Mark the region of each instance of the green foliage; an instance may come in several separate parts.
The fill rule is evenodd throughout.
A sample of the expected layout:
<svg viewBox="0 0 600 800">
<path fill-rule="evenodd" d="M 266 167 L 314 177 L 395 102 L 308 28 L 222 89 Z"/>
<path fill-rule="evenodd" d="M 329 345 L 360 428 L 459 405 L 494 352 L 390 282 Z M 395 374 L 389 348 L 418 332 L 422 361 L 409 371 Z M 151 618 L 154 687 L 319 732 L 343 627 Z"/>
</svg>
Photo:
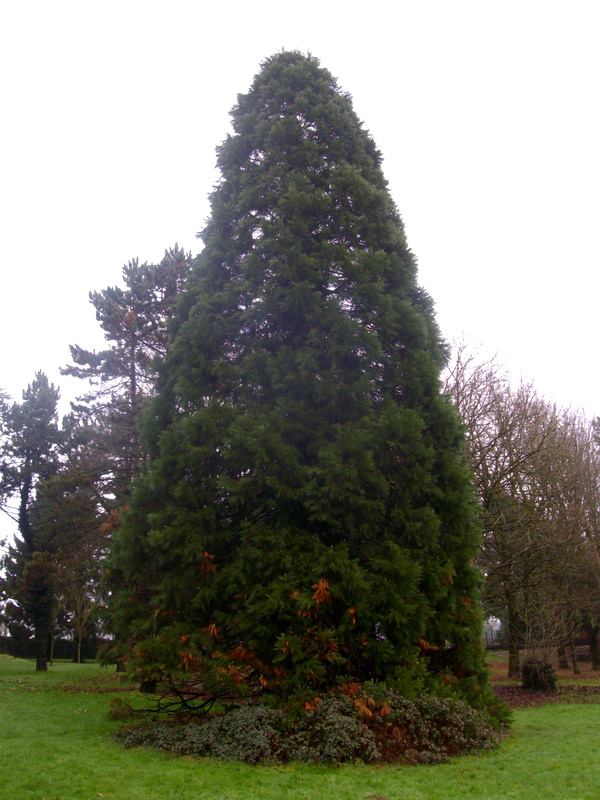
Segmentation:
<svg viewBox="0 0 600 800">
<path fill-rule="evenodd" d="M 202 235 L 205 245 L 181 298 L 146 429 L 151 464 L 134 489 L 130 510 L 117 536 L 111 557 L 115 629 L 122 642 L 131 642 L 132 667 L 164 679 L 209 659 L 282 697 L 333 686 L 343 674 L 355 680 L 386 680 L 401 671 L 451 673 L 459 691 L 476 703 L 485 687 L 478 595 L 480 576 L 472 565 L 479 542 L 477 515 L 462 451 L 462 433 L 453 409 L 440 393 L 439 372 L 446 356 L 429 299 L 417 283 L 415 263 L 380 167 L 381 156 L 331 75 L 312 57 L 283 52 L 267 60 L 248 94 L 240 97 L 232 115 L 234 132 L 217 151 L 222 178 L 212 196 L 212 216 Z M 435 653 L 448 654 L 448 662 L 436 664 Z"/>
<path fill-rule="evenodd" d="M 522 688 L 530 690 L 548 692 L 555 692 L 557 688 L 556 677 L 555 671 L 551 664 L 537 659 L 527 659 L 522 666 Z"/>
</svg>

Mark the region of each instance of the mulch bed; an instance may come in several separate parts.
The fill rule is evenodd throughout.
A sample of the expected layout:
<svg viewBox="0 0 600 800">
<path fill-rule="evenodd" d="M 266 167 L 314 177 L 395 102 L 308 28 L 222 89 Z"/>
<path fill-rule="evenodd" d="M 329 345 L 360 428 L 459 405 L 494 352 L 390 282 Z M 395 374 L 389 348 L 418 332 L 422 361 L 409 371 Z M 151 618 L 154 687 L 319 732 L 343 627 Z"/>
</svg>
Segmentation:
<svg viewBox="0 0 600 800">
<path fill-rule="evenodd" d="M 555 693 L 526 690 L 518 686 L 494 686 L 495 692 L 506 704 L 510 708 L 533 707 L 549 703 L 568 702 L 600 702 L 600 686 L 582 686 L 571 685 L 559 687 Z"/>
</svg>

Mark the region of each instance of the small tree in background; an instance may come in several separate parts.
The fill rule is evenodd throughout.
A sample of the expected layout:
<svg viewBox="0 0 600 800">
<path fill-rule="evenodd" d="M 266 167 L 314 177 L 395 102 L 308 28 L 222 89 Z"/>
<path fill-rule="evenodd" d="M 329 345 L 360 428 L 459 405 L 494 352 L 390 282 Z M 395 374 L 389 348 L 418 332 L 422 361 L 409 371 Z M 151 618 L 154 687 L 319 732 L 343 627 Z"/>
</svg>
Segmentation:
<svg viewBox="0 0 600 800">
<path fill-rule="evenodd" d="M 101 602 L 100 582 L 107 542 L 104 530 L 108 512 L 99 502 L 104 500 L 94 474 L 81 469 L 87 463 L 79 464 L 72 451 L 57 475 L 40 487 L 38 502 L 38 534 L 41 539 L 52 544 L 52 556 L 56 610 L 63 613 L 75 645 L 74 660 L 80 662 L 82 644 L 100 610 Z"/>
<path fill-rule="evenodd" d="M 202 235 L 205 244 L 180 303 L 146 434 L 152 464 L 135 487 L 130 510 L 113 547 L 114 624 L 121 641 L 131 643 L 135 669 L 145 679 L 183 681 L 208 668 L 235 683 L 284 695 L 320 691 L 344 680 L 433 681 L 436 672 L 474 702 L 480 702 L 486 683 L 481 641 L 478 572 L 472 565 L 479 543 L 477 512 L 463 455 L 462 431 L 452 406 L 440 392 L 439 375 L 446 356 L 429 297 L 417 284 L 415 262 L 381 170 L 381 155 L 353 112 L 350 99 L 314 58 L 283 52 L 267 60 L 248 93 L 240 96 L 232 113 L 234 132 L 217 151 L 222 178 L 212 196 L 212 216 Z"/>
</svg>

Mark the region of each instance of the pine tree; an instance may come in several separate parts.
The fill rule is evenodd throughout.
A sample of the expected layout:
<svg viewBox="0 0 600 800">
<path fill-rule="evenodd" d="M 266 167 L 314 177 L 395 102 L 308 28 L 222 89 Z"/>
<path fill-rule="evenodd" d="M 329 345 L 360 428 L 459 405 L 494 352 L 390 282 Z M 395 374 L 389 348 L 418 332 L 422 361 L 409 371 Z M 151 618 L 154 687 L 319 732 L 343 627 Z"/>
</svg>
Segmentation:
<svg viewBox="0 0 600 800">
<path fill-rule="evenodd" d="M 446 356 L 429 297 L 417 284 L 416 266 L 381 169 L 381 155 L 353 111 L 350 99 L 313 57 L 285 51 L 267 60 L 247 95 L 241 95 L 232 113 L 234 132 L 217 151 L 222 177 L 212 195 L 212 215 L 202 235 L 205 245 L 182 298 L 147 429 L 151 465 L 135 488 L 130 513 L 118 536 L 112 555 L 116 633 L 135 645 L 134 665 L 142 677 L 158 679 L 199 669 L 212 659 L 236 682 L 257 682 L 284 696 L 304 690 L 319 691 L 341 680 L 414 680 L 437 671 L 472 700 L 484 686 L 478 601 L 479 576 L 472 566 L 480 537 L 470 480 L 464 464 L 462 434 L 455 413 L 440 391 L 439 374 Z"/>
<path fill-rule="evenodd" d="M 96 317 L 110 346 L 100 352 L 87 350 L 77 345 L 70 347 L 73 364 L 62 369 L 61 373 L 91 381 L 92 390 L 79 399 L 76 409 L 79 415 L 88 419 L 95 428 L 97 457 L 106 461 L 107 482 L 106 493 L 115 496 L 117 504 L 123 503 L 129 495 L 131 483 L 140 471 L 144 456 L 139 430 L 143 411 L 154 389 L 157 364 L 165 355 L 167 327 L 190 265 L 191 257 L 176 245 L 166 252 L 159 264 L 140 263 L 136 258 L 124 266 L 122 271 L 125 288 L 114 286 L 101 291 L 90 292 L 90 300 L 96 311 Z"/>
</svg>

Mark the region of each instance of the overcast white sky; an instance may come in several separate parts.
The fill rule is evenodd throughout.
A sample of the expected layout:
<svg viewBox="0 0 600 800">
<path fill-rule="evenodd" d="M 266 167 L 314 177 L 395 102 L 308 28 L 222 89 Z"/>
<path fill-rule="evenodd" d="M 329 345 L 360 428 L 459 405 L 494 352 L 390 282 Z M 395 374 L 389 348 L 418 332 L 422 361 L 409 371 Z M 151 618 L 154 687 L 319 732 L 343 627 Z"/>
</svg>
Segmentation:
<svg viewBox="0 0 600 800">
<path fill-rule="evenodd" d="M 311 51 L 353 96 L 355 108 L 384 154 L 384 169 L 420 267 L 420 281 L 434 297 L 441 329 L 448 340 L 462 336 L 498 356 L 516 378 L 529 377 L 547 398 L 600 415 L 597 330 L 600 248 L 600 47 L 600 5 L 592 0 L 495 2 L 305 0 L 301 2 L 135 2 L 131 0 L 92 2 L 0 2 L 0 256 L 2 260 L 0 384 L 16 398 L 38 369 L 44 369 L 69 399 L 81 388 L 57 373 L 69 359 L 68 345 L 98 346 L 102 343 L 87 292 L 119 282 L 121 266 L 132 257 L 156 261 L 175 242 L 197 253 L 196 235 L 209 212 L 207 195 L 216 179 L 215 148 L 229 130 L 228 112 L 239 92 L 245 92 L 264 58 L 283 48 Z"/>
</svg>

